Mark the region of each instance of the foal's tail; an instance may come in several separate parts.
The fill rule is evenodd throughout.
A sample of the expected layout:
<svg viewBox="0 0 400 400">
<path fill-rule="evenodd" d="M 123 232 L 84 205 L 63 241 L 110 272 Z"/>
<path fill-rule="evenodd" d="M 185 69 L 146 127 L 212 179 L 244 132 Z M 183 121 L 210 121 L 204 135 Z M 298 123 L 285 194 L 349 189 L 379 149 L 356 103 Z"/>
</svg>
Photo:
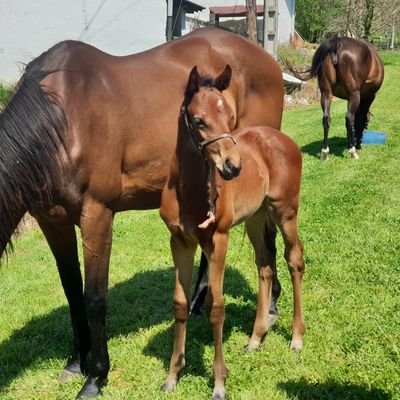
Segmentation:
<svg viewBox="0 0 400 400">
<path fill-rule="evenodd" d="M 62 156 L 67 154 L 65 144 L 66 119 L 59 99 L 53 94 L 44 92 L 40 82 L 51 72 L 40 70 L 40 57 L 28 65 L 11 99 L 0 116 L 0 257 L 10 242 L 12 233 L 25 212 L 50 201 L 55 190 L 60 187 L 62 172 Z"/>
<path fill-rule="evenodd" d="M 338 50 L 340 46 L 340 37 L 334 37 L 322 43 L 318 48 L 314 54 L 312 61 L 311 67 L 305 69 L 301 71 L 297 69 L 286 59 L 282 60 L 284 66 L 292 75 L 301 80 L 306 81 L 319 76 L 322 72 L 322 67 L 324 60 L 329 55 L 334 66 L 338 63 Z"/>
</svg>

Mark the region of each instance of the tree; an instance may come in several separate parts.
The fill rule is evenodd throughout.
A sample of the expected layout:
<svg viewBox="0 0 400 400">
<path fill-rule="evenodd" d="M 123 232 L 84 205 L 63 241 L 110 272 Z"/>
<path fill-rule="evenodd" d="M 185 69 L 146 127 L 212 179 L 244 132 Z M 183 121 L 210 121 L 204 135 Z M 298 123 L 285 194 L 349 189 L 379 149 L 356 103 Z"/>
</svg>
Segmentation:
<svg viewBox="0 0 400 400">
<path fill-rule="evenodd" d="M 331 21 L 340 15 L 344 15 L 346 8 L 346 4 L 344 0 L 297 0 L 296 5 L 296 29 L 308 42 L 316 42 L 322 39 L 325 33 L 330 30 Z"/>
</svg>

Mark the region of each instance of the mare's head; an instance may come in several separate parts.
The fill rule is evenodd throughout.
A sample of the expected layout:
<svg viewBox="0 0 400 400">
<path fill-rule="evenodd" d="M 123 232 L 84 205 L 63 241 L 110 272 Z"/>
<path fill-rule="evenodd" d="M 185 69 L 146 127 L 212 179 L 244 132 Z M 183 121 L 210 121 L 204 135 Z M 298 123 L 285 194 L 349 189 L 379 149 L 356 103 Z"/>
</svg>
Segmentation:
<svg viewBox="0 0 400 400">
<path fill-rule="evenodd" d="M 241 162 L 240 155 L 235 145 L 237 143 L 230 133 L 234 126 L 235 122 L 233 113 L 222 93 L 225 90 L 229 87 L 232 72 L 231 68 L 228 64 L 224 70 L 217 78 L 205 77 L 199 75 L 196 65 L 192 70 L 189 77 L 182 109 L 182 114 L 187 128 L 188 134 L 192 137 L 188 139 L 193 145 L 197 146 L 202 155 L 213 165 L 215 166 L 223 179 L 229 180 L 239 175 L 241 168 Z"/>
</svg>

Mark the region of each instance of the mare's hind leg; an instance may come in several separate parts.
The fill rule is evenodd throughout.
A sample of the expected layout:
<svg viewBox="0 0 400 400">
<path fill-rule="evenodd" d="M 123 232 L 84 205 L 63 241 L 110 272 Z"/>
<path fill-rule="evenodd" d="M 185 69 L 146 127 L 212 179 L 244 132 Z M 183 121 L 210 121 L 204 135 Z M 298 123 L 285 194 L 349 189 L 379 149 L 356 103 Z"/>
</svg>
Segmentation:
<svg viewBox="0 0 400 400">
<path fill-rule="evenodd" d="M 325 92 L 321 92 L 321 98 L 320 102 L 323 113 L 322 123 L 324 132 L 323 146 L 321 152 L 321 160 L 327 160 L 329 152 L 328 142 L 328 138 L 330 123 L 330 107 L 332 99 L 332 93 L 323 91 Z"/>
<path fill-rule="evenodd" d="M 166 392 L 173 390 L 177 383 L 179 374 L 185 365 L 185 351 L 186 331 L 187 321 L 189 314 L 192 273 L 195 253 L 197 246 L 197 242 L 187 241 L 183 237 L 171 235 L 170 244 L 175 267 L 176 277 L 174 294 L 173 298 L 174 302 L 174 314 L 175 318 L 173 351 L 171 356 L 169 374 L 161 389 Z"/>
<path fill-rule="evenodd" d="M 90 349 L 90 339 L 88 322 L 84 303 L 82 278 L 79 265 L 76 236 L 75 230 L 73 225 L 56 225 L 44 220 L 39 219 L 38 222 L 48 242 L 56 261 L 61 281 L 69 306 L 73 332 L 73 351 L 72 356 L 68 362 L 60 379 L 61 382 L 66 382 L 75 375 L 80 374 L 83 369 L 86 357 Z"/>
<path fill-rule="evenodd" d="M 360 102 L 360 91 L 354 91 L 349 97 L 347 110 L 346 117 L 346 123 L 348 146 L 348 150 L 352 158 L 356 159 L 360 158 L 359 157 L 356 150 L 356 142 L 355 119 L 355 115 L 359 108 Z"/>
<path fill-rule="evenodd" d="M 356 149 L 361 149 L 362 143 L 363 133 L 366 128 L 367 130 L 369 119 L 369 110 L 372 103 L 376 95 L 370 96 L 372 97 L 365 98 L 360 101 L 360 105 L 355 117 L 355 122 L 356 144 Z"/>
<path fill-rule="evenodd" d="M 276 235 L 276 227 L 274 223 L 266 220 L 266 213 L 265 210 L 254 215 L 246 221 L 246 231 L 255 250 L 255 261 L 258 269 L 259 279 L 259 286 L 257 312 L 252 335 L 246 350 L 251 351 L 257 349 L 260 345 L 266 333 L 276 319 L 276 315 L 269 313 L 271 300 L 273 276 L 276 272 L 276 247 L 275 243 Z"/>
</svg>

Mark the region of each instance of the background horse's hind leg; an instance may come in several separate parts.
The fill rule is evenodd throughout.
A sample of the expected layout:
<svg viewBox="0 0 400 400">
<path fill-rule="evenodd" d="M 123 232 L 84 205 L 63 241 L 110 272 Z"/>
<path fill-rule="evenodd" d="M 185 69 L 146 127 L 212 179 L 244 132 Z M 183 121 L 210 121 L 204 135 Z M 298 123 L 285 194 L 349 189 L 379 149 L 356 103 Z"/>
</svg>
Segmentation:
<svg viewBox="0 0 400 400">
<path fill-rule="evenodd" d="M 85 306 L 89 324 L 91 343 L 91 358 L 88 373 L 88 377 L 83 387 L 78 395 L 78 398 L 89 397 L 93 397 L 100 394 L 100 388 L 106 381 L 110 365 L 109 362 L 105 324 L 106 310 L 106 297 L 108 289 L 108 281 L 109 263 L 112 240 L 113 212 L 101 203 L 92 200 L 85 202 L 81 213 L 80 224 L 82 236 L 85 275 L 84 292 Z"/>
<path fill-rule="evenodd" d="M 355 121 L 356 143 L 356 149 L 361 149 L 362 143 L 363 133 L 366 128 L 367 130 L 369 119 L 369 110 L 372 103 L 374 101 L 375 95 L 370 97 L 364 98 L 360 101 L 360 105 L 358 110 L 355 116 Z"/>
<path fill-rule="evenodd" d="M 259 347 L 268 330 L 276 319 L 276 315 L 269 314 L 272 290 L 272 281 L 274 273 L 276 273 L 276 248 L 275 244 L 276 234 L 276 227 L 274 223 L 266 220 L 265 211 L 261 211 L 249 218 L 246 222 L 246 230 L 255 251 L 255 261 L 258 269 L 259 281 L 257 312 L 252 335 L 247 347 L 247 351 L 253 351 Z"/>
<path fill-rule="evenodd" d="M 360 102 L 360 91 L 354 91 L 349 97 L 347 110 L 346 117 L 346 124 L 348 144 L 348 150 L 352 158 L 358 159 L 359 157 L 356 150 L 356 143 L 355 120 L 355 115 L 359 108 Z"/>
<path fill-rule="evenodd" d="M 323 146 L 321 152 L 321 160 L 327 160 L 329 152 L 328 142 L 328 138 L 330 123 L 330 108 L 332 97 L 332 93 L 324 91 L 325 92 L 321 92 L 321 98 L 320 102 L 323 113 L 322 123 L 324 132 Z"/>
<path fill-rule="evenodd" d="M 73 349 L 72 356 L 68 362 L 60 379 L 61 382 L 65 382 L 75 375 L 83 373 L 83 368 L 87 354 L 90 350 L 90 341 L 89 328 L 85 308 L 83 296 L 83 286 L 78 257 L 76 234 L 73 225 L 57 225 L 44 220 L 39 219 L 38 222 L 45 236 L 55 258 L 64 291 L 69 304 L 73 333 Z"/>
</svg>

